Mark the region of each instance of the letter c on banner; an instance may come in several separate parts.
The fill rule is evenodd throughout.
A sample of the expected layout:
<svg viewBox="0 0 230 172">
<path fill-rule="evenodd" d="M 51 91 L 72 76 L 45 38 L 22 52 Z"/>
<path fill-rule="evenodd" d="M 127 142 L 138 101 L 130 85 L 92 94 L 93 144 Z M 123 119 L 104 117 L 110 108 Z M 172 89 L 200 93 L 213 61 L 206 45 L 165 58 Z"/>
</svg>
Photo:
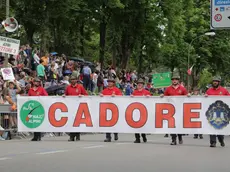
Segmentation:
<svg viewBox="0 0 230 172">
<path fill-rule="evenodd" d="M 172 104 L 160 103 L 158 104 L 156 104 L 156 114 L 155 112 L 156 116 L 155 123 L 156 128 L 163 128 L 163 120 L 167 120 L 168 122 L 168 128 L 175 128 L 175 118 L 173 117 L 175 113 L 175 108 Z M 163 113 L 163 110 L 167 110 L 168 111 L 167 113 Z"/>
<path fill-rule="evenodd" d="M 119 113 L 118 107 L 115 104 L 111 103 L 100 103 L 100 109 L 99 126 L 102 127 L 111 127 L 115 126 L 118 121 Z M 107 110 L 110 110 L 112 114 L 112 116 L 111 120 L 107 120 Z"/>
<path fill-rule="evenodd" d="M 60 117 L 62 118 L 58 121 L 59 120 L 56 120 L 55 116 L 56 110 L 60 109 L 62 113 L 63 112 L 68 112 L 68 108 L 67 107 L 64 103 L 58 102 L 53 104 L 52 104 L 49 109 L 48 116 L 50 124 L 55 127 L 62 127 L 67 123 L 68 119 L 68 117 Z"/>
<path fill-rule="evenodd" d="M 148 117 L 148 113 L 146 108 L 143 104 L 139 103 L 133 103 L 131 104 L 127 107 L 125 115 L 126 115 L 126 121 L 129 126 L 133 128 L 140 128 L 144 126 L 147 121 Z M 140 114 L 140 120 L 138 121 L 134 121 L 133 118 L 133 111 L 135 110 L 139 110 Z"/>
</svg>

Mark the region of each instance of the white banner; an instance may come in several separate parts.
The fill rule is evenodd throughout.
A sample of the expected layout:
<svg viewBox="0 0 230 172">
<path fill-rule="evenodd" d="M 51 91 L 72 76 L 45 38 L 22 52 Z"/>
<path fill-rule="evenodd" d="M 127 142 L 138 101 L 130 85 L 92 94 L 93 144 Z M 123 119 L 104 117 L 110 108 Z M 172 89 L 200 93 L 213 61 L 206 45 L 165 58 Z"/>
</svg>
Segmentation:
<svg viewBox="0 0 230 172">
<path fill-rule="evenodd" d="M 226 96 L 218 97 L 217 96 L 205 98 L 200 96 L 188 98 L 189 97 L 163 97 L 165 98 L 155 97 L 148 98 L 144 97 L 95 97 L 68 97 L 64 98 L 60 97 L 24 97 L 18 96 L 18 130 L 21 132 L 27 131 L 34 132 L 34 131 L 41 132 L 102 132 L 135 133 L 153 133 L 160 134 L 167 133 L 190 134 L 217 134 L 230 135 L 230 127 L 229 123 L 230 119 L 230 98 Z"/>
<path fill-rule="evenodd" d="M 18 55 L 19 52 L 20 40 L 9 38 L 0 36 L 0 52 L 13 55 Z"/>
</svg>

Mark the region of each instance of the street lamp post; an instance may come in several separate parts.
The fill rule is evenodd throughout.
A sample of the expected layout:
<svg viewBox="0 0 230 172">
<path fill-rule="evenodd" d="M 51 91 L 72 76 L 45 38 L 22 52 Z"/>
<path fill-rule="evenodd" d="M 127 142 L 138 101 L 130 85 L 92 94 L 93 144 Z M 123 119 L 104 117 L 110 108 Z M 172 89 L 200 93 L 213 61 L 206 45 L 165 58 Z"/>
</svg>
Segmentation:
<svg viewBox="0 0 230 172">
<path fill-rule="evenodd" d="M 206 32 L 205 34 L 198 36 L 191 41 L 189 45 L 188 52 L 188 56 L 187 61 L 188 59 L 187 63 L 187 67 L 189 70 L 190 66 L 190 49 L 194 41 L 200 38 L 200 37 L 207 36 L 215 36 L 215 32 Z M 187 88 L 189 92 L 189 75 L 187 78 Z"/>
</svg>

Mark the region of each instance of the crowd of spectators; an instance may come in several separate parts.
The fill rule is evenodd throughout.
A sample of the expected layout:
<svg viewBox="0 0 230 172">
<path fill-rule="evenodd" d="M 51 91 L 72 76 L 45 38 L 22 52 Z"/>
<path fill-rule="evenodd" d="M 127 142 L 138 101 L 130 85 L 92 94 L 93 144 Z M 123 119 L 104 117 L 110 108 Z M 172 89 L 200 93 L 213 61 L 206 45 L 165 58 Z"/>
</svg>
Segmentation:
<svg viewBox="0 0 230 172">
<path fill-rule="evenodd" d="M 59 55 L 58 53 L 46 53 L 45 55 L 41 55 L 38 49 L 33 49 L 28 45 L 24 45 L 20 47 L 19 55 L 15 56 L 11 55 L 8 59 L 8 64 L 4 66 L 5 57 L 0 55 L 0 67 L 10 67 L 13 69 L 15 80 L 5 81 L 0 72 L 0 104 L 11 104 L 11 111 L 16 111 L 17 95 L 26 96 L 30 88 L 34 78 L 37 77 L 41 80 L 44 87 L 47 91 L 49 95 L 63 95 L 66 87 L 69 83 L 70 74 L 78 77 L 78 82 L 83 84 L 84 88 L 88 91 L 89 95 L 98 95 L 102 90 L 108 86 L 107 79 L 113 77 L 116 81 L 116 86 L 123 91 L 123 95 L 131 95 L 136 86 L 137 76 L 137 71 L 116 70 L 112 65 L 102 71 L 99 63 L 94 63 L 84 62 L 84 60 L 72 60 L 63 54 Z M 0 125 L 0 139 L 3 140 L 7 138 L 10 139 L 9 135 L 5 131 L 1 132 L 3 128 L 6 129 L 17 129 L 17 113 L 12 113 L 8 114 L 0 114 Z M 163 90 L 153 90 L 151 78 L 145 77 L 146 85 L 146 89 L 150 90 L 153 93 L 157 93 L 161 94 Z"/>
</svg>

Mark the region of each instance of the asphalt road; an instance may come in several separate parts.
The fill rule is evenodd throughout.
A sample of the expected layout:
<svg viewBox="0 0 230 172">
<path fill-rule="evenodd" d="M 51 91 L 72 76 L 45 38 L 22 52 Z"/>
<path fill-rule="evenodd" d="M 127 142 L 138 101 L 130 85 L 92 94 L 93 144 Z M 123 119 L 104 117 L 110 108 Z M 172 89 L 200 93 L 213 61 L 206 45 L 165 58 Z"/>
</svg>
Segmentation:
<svg viewBox="0 0 230 172">
<path fill-rule="evenodd" d="M 230 172 L 230 165 L 229 161 L 230 153 L 230 137 L 226 136 L 226 148 L 221 148 L 218 143 L 217 148 L 210 148 L 208 136 L 204 136 L 204 140 L 195 140 L 190 136 L 184 136 L 184 145 L 170 146 L 170 138 L 164 138 L 163 135 L 148 135 L 148 143 L 133 144 L 134 136 L 127 134 L 119 135 L 119 142 L 103 143 L 104 135 L 100 134 L 95 135 L 83 135 L 80 142 L 67 142 L 68 137 L 45 138 L 40 142 L 31 142 L 27 140 L 0 141 L 0 172 L 72 172 L 76 171 L 81 172 L 134 172 L 138 171 L 145 172 L 218 172 L 216 171 L 226 172 Z"/>
</svg>

